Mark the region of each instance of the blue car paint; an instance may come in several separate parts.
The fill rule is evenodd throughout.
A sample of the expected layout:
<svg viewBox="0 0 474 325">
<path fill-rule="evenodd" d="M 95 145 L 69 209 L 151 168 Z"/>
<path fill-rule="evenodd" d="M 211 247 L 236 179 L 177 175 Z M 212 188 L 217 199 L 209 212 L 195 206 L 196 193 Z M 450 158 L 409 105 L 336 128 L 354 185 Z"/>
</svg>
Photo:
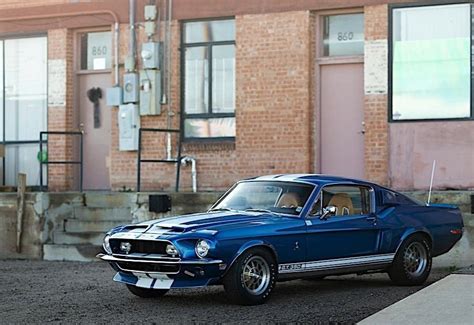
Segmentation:
<svg viewBox="0 0 474 325">
<path fill-rule="evenodd" d="M 304 262 L 390 254 L 394 256 L 403 241 L 415 233 L 425 234 L 432 243 L 432 256 L 440 255 L 452 248 L 462 235 L 449 233 L 453 229 L 463 229 L 462 219 L 459 209 L 451 205 L 434 204 L 430 206 L 420 205 L 414 202 L 410 205 L 384 206 L 380 194 L 385 188 L 368 182 L 338 177 L 319 175 L 277 175 L 261 177 L 245 181 L 280 181 L 304 183 L 313 185 L 314 189 L 299 216 L 256 212 L 230 211 L 200 213 L 178 217 L 173 217 L 150 221 L 136 225 L 122 226 L 113 229 L 107 234 L 112 235 L 133 231 L 139 237 L 143 233 L 160 240 L 166 240 L 174 244 L 180 253 L 182 261 L 190 263 L 182 266 L 178 275 L 169 275 L 174 281 L 171 288 L 201 286 L 220 282 L 222 278 L 241 254 L 252 247 L 262 247 L 274 254 L 279 265 L 300 263 Z M 375 204 L 373 214 L 359 216 L 331 218 L 324 220 L 308 216 L 308 212 L 324 186 L 336 184 L 370 186 L 375 192 Z M 192 265 L 193 261 L 201 261 L 194 252 L 194 245 L 198 239 L 207 239 L 211 247 L 207 258 L 221 260 L 222 270 L 218 264 L 207 264 Z M 136 275 L 121 272 L 111 263 L 119 273 L 114 280 L 130 284 L 136 284 Z M 199 276 L 196 268 L 203 271 L 205 275 Z M 193 279 L 186 271 L 196 275 Z"/>
</svg>

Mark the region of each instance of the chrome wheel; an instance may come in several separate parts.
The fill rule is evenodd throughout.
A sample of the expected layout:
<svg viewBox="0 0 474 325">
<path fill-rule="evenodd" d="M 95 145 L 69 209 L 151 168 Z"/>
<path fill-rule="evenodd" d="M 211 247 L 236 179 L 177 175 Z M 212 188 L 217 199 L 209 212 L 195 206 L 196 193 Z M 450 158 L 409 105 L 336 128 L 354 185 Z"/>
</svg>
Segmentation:
<svg viewBox="0 0 474 325">
<path fill-rule="evenodd" d="M 405 269 L 411 276 L 416 277 L 421 275 L 425 271 L 427 264 L 428 257 L 426 249 L 422 243 L 414 241 L 406 249 L 404 253 L 404 265 Z"/>
<path fill-rule="evenodd" d="M 259 256 L 253 256 L 247 261 L 243 267 L 243 271 L 241 276 L 241 280 L 244 287 L 250 294 L 255 295 L 260 295 L 266 290 L 270 283 L 271 278 L 269 265 L 265 259 Z"/>
</svg>

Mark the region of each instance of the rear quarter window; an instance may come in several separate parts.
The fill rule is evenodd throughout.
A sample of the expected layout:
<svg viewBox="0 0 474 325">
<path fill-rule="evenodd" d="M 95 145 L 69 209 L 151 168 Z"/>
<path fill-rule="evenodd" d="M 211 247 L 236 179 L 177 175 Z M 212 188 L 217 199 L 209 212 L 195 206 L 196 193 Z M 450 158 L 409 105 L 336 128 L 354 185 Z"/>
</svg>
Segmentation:
<svg viewBox="0 0 474 325">
<path fill-rule="evenodd" d="M 418 205 L 419 203 L 413 200 L 402 194 L 391 191 L 386 190 L 382 190 L 382 201 L 383 205 Z"/>
</svg>

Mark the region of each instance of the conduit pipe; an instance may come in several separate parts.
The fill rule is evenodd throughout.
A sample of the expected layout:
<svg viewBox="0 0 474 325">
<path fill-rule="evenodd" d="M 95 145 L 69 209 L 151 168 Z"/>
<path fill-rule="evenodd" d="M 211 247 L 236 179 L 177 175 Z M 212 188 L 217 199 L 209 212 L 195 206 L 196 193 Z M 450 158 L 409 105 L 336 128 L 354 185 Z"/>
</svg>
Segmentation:
<svg viewBox="0 0 474 325">
<path fill-rule="evenodd" d="M 192 190 L 195 194 L 197 191 L 197 170 L 196 166 L 197 162 L 195 158 L 186 156 L 181 159 L 181 163 L 184 167 L 185 166 L 189 163 L 191 163 L 191 167 L 192 185 Z"/>
<path fill-rule="evenodd" d="M 130 33 L 129 50 L 130 70 L 131 71 L 135 71 L 136 67 L 136 42 L 135 21 L 135 8 L 136 10 L 135 0 L 129 0 L 129 17 Z"/>
<path fill-rule="evenodd" d="M 172 119 L 173 115 L 170 89 L 171 79 L 171 30 L 172 12 L 173 0 L 167 0 L 167 10 L 166 33 L 165 37 L 166 47 L 166 87 L 165 91 L 167 99 L 167 128 L 170 129 L 172 128 Z M 167 146 L 166 148 L 167 156 L 168 160 L 172 159 L 172 148 L 171 133 L 167 133 Z"/>
<path fill-rule="evenodd" d="M 43 19 L 59 18 L 76 17 L 86 15 L 104 15 L 104 14 L 112 16 L 114 23 L 114 52 L 115 56 L 114 60 L 115 70 L 115 84 L 119 85 L 119 34 L 119 19 L 116 13 L 110 10 L 94 10 L 90 11 L 82 11 L 67 13 L 56 13 L 50 14 L 32 15 L 9 17 L 0 17 L 0 23 L 5 22 L 9 22 L 13 21 Z"/>
</svg>

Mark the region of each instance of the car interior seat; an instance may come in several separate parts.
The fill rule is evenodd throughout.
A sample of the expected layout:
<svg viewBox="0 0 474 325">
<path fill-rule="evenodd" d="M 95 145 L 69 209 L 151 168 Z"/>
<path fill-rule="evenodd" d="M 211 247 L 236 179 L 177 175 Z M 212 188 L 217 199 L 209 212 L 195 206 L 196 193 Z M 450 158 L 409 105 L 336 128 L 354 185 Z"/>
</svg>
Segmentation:
<svg viewBox="0 0 474 325">
<path fill-rule="evenodd" d="M 277 206 L 277 207 L 282 208 L 295 208 L 301 206 L 301 200 L 298 194 L 289 192 L 283 194 L 278 201 Z"/>
<path fill-rule="evenodd" d="M 336 208 L 336 215 L 350 215 L 354 214 L 354 209 L 352 201 L 348 194 L 344 193 L 337 193 L 332 197 L 328 204 L 328 206 L 335 206 Z"/>
</svg>

